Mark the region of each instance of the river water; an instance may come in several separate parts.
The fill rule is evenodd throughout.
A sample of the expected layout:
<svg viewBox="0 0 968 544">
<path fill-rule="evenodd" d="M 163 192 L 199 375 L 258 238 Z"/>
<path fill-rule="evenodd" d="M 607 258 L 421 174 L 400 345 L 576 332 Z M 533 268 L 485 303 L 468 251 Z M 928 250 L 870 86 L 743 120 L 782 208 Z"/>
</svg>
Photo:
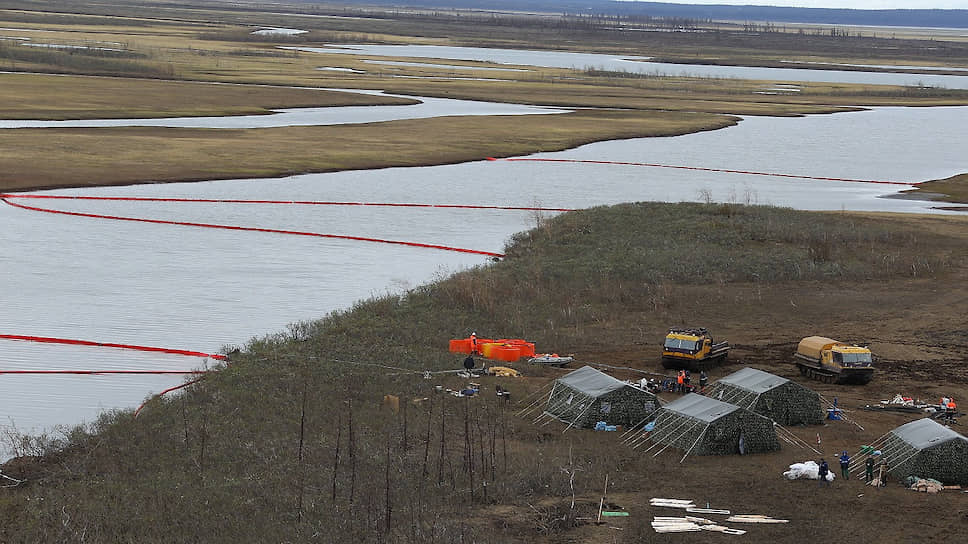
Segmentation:
<svg viewBox="0 0 968 544">
<path fill-rule="evenodd" d="M 653 62 L 646 56 L 611 55 L 555 51 L 521 50 L 450 46 L 353 44 L 323 47 L 300 47 L 288 46 L 283 48 L 310 52 L 441 59 L 489 62 L 500 64 L 578 69 L 593 69 L 669 76 L 748 79 L 775 82 L 833 82 L 881 85 L 930 86 L 954 89 L 968 89 L 968 75 L 952 75 L 840 70 L 821 70 L 797 68 L 779 68 L 678 64 Z"/>
<path fill-rule="evenodd" d="M 252 337 L 284 331 L 289 323 L 316 318 L 370 296 L 404 290 L 457 270 L 487 262 L 481 256 L 373 243 L 107 220 L 38 213 L 0 205 L 0 264 L 7 280 L 0 287 L 0 333 L 70 338 L 216 352 L 224 347 L 241 346 Z M 57 194 L 253 199 L 273 199 L 579 207 L 639 200 L 684 201 L 707 199 L 830 210 L 869 210 L 940 213 L 925 202 L 879 197 L 907 187 L 610 164 L 485 161 L 446 166 L 312 174 L 281 178 L 53 191 Z M 602 142 L 563 152 L 535 155 L 542 158 L 648 163 L 912 183 L 968 171 L 963 144 L 968 108 L 879 108 L 871 111 L 791 118 L 747 117 L 736 127 L 684 136 Z M 28 204 L 91 213 L 351 235 L 440 244 L 500 253 L 509 236 L 534 225 L 534 211 L 103 201 L 52 201 Z M 0 374 L 0 431 L 39 432 L 57 425 L 91 421 L 103 409 L 136 407 L 144 398 L 183 381 L 179 376 L 45 376 Z M 27 369 L 128 370 L 186 370 L 206 367 L 211 362 L 201 358 L 131 352 L 117 349 L 38 344 L 1 340 L 3 370 Z"/>
<path fill-rule="evenodd" d="M 265 115 L 247 115 L 212 117 L 191 117 L 124 119 L 44 120 L 0 120 L 0 129 L 25 128 L 88 128 L 134 126 L 194 128 L 238 129 L 353 124 L 462 115 L 525 115 L 562 113 L 566 110 L 525 105 L 424 97 L 420 97 L 420 103 L 408 105 L 360 106 L 279 109 Z M 352 92 L 414 98 L 375 91 L 346 90 Z"/>
</svg>

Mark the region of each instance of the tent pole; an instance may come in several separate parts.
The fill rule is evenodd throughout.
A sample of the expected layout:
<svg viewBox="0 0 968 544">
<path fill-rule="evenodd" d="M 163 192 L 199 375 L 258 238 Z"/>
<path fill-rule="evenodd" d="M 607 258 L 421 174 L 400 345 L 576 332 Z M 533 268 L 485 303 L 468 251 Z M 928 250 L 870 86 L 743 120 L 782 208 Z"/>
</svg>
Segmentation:
<svg viewBox="0 0 968 544">
<path fill-rule="evenodd" d="M 699 435 L 694 443 L 680 460 L 679 463 L 681 464 L 689 454 L 696 446 L 700 440 L 708 431 L 708 425 L 705 430 Z"/>
</svg>

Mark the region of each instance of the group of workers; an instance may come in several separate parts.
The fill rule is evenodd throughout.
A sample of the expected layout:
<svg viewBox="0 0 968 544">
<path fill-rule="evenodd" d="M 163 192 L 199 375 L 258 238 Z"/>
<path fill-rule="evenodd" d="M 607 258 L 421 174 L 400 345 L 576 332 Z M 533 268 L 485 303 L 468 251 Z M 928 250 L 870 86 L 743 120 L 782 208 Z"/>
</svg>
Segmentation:
<svg viewBox="0 0 968 544">
<path fill-rule="evenodd" d="M 663 381 L 662 390 L 679 393 L 690 393 L 695 392 L 701 394 L 705 388 L 708 382 L 708 377 L 704 371 L 700 371 L 698 388 L 692 384 L 692 377 L 690 371 L 686 370 L 678 370 L 676 376 L 675 380 L 668 378 Z"/>
<path fill-rule="evenodd" d="M 875 467 L 879 467 L 878 481 L 876 482 L 878 486 L 884 486 L 887 473 L 887 464 L 885 459 L 881 458 L 879 462 L 876 462 L 873 455 L 881 453 L 875 451 L 873 454 L 869 453 L 865 461 L 865 471 L 866 483 L 870 486 L 875 479 Z M 838 458 L 841 470 L 841 475 L 844 480 L 849 480 L 850 455 L 845 449 Z M 821 458 L 819 466 L 818 473 L 821 487 L 826 484 L 829 485 L 828 475 L 830 471 L 829 466 L 825 460 Z"/>
<path fill-rule="evenodd" d="M 666 377 L 660 380 L 653 378 L 643 378 L 639 380 L 638 385 L 640 388 L 653 393 L 667 392 L 682 393 L 689 393 L 693 392 L 703 394 L 708 382 L 708 377 L 704 371 L 700 372 L 698 387 L 692 384 L 692 379 L 690 371 L 686 370 L 679 370 L 674 378 Z"/>
<path fill-rule="evenodd" d="M 677 383 L 679 386 L 679 392 L 683 393 L 690 392 L 694 392 L 693 386 L 691 384 L 691 376 L 689 370 L 679 370 L 677 378 Z M 699 392 L 703 391 L 707 385 L 708 377 L 704 371 L 700 371 L 699 382 Z"/>
<path fill-rule="evenodd" d="M 700 371 L 698 387 L 692 384 L 692 377 L 690 371 L 686 370 L 679 370 L 675 378 L 667 377 L 662 380 L 643 378 L 638 382 L 639 387 L 648 391 L 655 393 L 663 392 L 686 393 L 696 393 L 703 394 L 708 382 L 708 377 L 704 371 Z"/>
</svg>

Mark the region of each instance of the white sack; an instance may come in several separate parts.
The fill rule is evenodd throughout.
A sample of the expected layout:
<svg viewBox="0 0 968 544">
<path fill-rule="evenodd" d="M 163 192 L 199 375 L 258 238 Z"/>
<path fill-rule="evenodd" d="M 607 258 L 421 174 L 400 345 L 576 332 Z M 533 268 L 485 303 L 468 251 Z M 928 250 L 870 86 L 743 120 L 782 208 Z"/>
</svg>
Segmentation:
<svg viewBox="0 0 968 544">
<path fill-rule="evenodd" d="M 790 466 L 790 470 L 783 473 L 785 477 L 791 480 L 800 479 L 806 479 L 819 480 L 819 464 L 813 461 L 807 461 L 803 463 L 795 463 Z M 826 481 L 833 481 L 835 477 L 834 473 L 831 469 L 827 474 Z"/>
</svg>

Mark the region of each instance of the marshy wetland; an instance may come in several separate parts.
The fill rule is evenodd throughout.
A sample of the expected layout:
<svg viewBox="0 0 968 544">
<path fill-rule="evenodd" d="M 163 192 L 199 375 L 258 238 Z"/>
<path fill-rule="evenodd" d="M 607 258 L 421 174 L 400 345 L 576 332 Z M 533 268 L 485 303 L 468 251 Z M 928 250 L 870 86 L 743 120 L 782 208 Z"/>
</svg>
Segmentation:
<svg viewBox="0 0 968 544">
<path fill-rule="evenodd" d="M 702 496 L 740 508 L 796 517 L 783 503 L 818 499 L 773 477 L 804 452 L 677 464 L 678 455 L 646 461 L 579 432 L 533 426 L 482 396 L 474 409 L 493 416 L 470 418 L 459 403 L 439 398 L 394 418 L 376 410 L 377 399 L 387 392 L 423 398 L 433 383 L 458 384 L 452 376 L 424 382 L 419 371 L 454 368 L 444 343 L 473 329 L 527 338 L 590 361 L 660 372 L 653 352 L 666 325 L 701 320 L 738 345 L 731 366 L 749 364 L 794 377 L 786 356 L 801 334 L 834 330 L 872 343 L 885 371 L 866 391 L 818 387 L 854 407 L 900 389 L 928 396 L 946 392 L 963 398 L 968 379 L 940 345 L 968 346 L 955 317 L 964 293 L 964 213 L 919 200 L 881 198 L 930 179 L 957 178 L 965 169 L 961 142 L 968 94 L 955 88 L 796 82 L 797 93 L 760 93 L 789 83 L 516 65 L 497 81 L 431 79 L 461 73 L 445 56 L 426 66 L 413 54 L 375 70 L 372 58 L 279 49 L 365 41 L 415 43 L 403 16 L 394 36 L 391 22 L 170 8 L 169 18 L 119 20 L 91 14 L 0 12 L 4 33 L 61 44 L 122 43 L 127 55 L 14 52 L 8 38 L 0 39 L 0 68 L 33 73 L 0 73 L 3 120 L 146 119 L 240 115 L 272 118 L 271 110 L 299 108 L 411 109 L 410 102 L 484 101 L 497 117 L 456 109 L 422 118 L 263 128 L 166 127 L 162 126 L 7 128 L 0 130 L 0 184 L 6 192 L 48 189 L 59 195 L 182 198 L 208 202 L 54 201 L 29 204 L 103 219 L 0 208 L 7 283 L 0 325 L 6 332 L 202 350 L 211 353 L 241 348 L 227 368 L 213 360 L 3 341 L 10 368 L 223 369 L 179 395 L 149 402 L 137 420 L 129 412 L 147 396 L 183 381 L 171 376 L 0 376 L 8 446 L 21 458 L 2 470 L 30 483 L 0 498 L 4 539 L 49 540 L 64 511 L 72 521 L 57 526 L 62 538 L 152 541 L 156 522 L 209 542 L 254 535 L 251 519 L 273 518 L 256 531 L 299 539 L 336 528 L 349 540 L 451 541 L 465 533 L 481 541 L 648 541 L 646 488 Z M 638 517 L 608 537 L 597 527 L 576 523 L 562 467 L 580 467 L 578 509 L 588 510 L 604 473 L 612 473 L 615 499 Z M 508 254 L 500 264 L 476 255 L 367 242 L 108 220 L 109 216 L 406 240 Z M 218 199 L 478 205 L 586 209 L 579 212 L 225 203 Z M 906 490 L 887 490 L 868 504 L 850 498 L 861 519 L 928 515 L 929 505 L 905 502 Z M 810 530 L 819 538 L 844 537 L 847 526 L 798 520 L 797 531 L 766 529 L 759 535 L 786 543 Z M 528 378 L 509 384 L 517 400 L 538 392 L 554 371 L 523 368 Z M 824 427 L 825 441 L 848 448 L 872 438 L 853 427 Z M 877 436 L 903 420 L 855 416 Z M 237 529 L 183 516 L 208 507 Z M 251 27 L 306 28 L 305 34 L 250 35 Z M 370 519 L 346 519 L 337 512 L 350 504 L 374 511 Z M 820 51 L 830 64 L 856 62 L 855 56 Z M 944 385 L 926 380 L 932 367 L 950 371 Z M 485 161 L 487 157 L 523 157 L 571 162 Z M 141 520 L 150 503 L 163 506 L 157 520 Z M 326 91 L 322 89 L 382 90 L 394 96 Z M 460 462 L 466 440 L 482 457 Z M 45 497 L 41 507 L 23 509 L 24 496 Z M 642 56 L 671 57 L 651 41 Z M 955 526 L 939 520 L 932 534 L 941 538 Z M 455 27 L 453 45 L 475 45 Z M 900 55 L 880 64 L 921 65 Z M 615 50 L 587 35 L 590 50 Z M 806 177 L 900 182 L 885 185 Z M 843 501 L 865 490 L 837 488 Z M 539 108 L 568 113 L 510 115 Z M 117 13 L 145 15 L 134 4 Z M 320 65 L 364 71 L 321 71 Z M 501 43 L 529 50 L 533 42 Z"/>
</svg>

